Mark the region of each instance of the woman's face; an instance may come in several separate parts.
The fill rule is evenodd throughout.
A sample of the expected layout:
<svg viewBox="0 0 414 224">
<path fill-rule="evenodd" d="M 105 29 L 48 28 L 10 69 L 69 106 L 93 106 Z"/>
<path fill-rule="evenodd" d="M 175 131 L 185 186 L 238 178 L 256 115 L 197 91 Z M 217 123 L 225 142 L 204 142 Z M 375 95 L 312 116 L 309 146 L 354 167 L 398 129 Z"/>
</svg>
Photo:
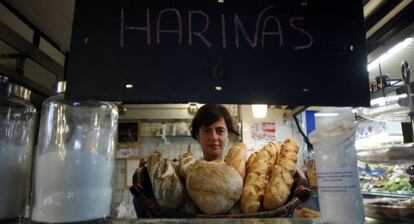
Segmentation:
<svg viewBox="0 0 414 224">
<path fill-rule="evenodd" d="M 201 126 L 199 130 L 199 141 L 202 148 L 205 160 L 209 161 L 223 158 L 223 152 L 227 144 L 228 140 L 228 133 L 224 118 L 221 118 L 210 126 Z"/>
</svg>

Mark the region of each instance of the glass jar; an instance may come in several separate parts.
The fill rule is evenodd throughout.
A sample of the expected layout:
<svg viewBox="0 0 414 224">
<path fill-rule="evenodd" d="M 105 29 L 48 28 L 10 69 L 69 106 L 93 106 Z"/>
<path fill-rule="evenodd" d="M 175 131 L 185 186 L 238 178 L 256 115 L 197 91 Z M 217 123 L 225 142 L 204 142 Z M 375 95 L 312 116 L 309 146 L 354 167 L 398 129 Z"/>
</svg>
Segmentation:
<svg viewBox="0 0 414 224">
<path fill-rule="evenodd" d="M 0 187 L 0 220 L 18 219 L 24 216 L 26 199 L 28 194 L 28 190 L 32 156 L 34 134 L 36 122 L 36 108 L 29 102 L 31 93 L 27 88 L 8 82 L 7 78 L 0 75 L 0 178 L 1 182 Z"/>
<path fill-rule="evenodd" d="M 77 102 L 65 100 L 63 91 L 61 89 L 58 94 L 44 101 L 42 108 L 35 166 L 34 202 L 31 219 L 38 222 L 75 222 L 102 219 L 110 215 L 110 211 L 112 195 L 112 188 L 111 184 L 114 165 L 114 159 L 117 135 L 118 110 L 114 104 L 106 102 L 89 101 Z"/>
</svg>

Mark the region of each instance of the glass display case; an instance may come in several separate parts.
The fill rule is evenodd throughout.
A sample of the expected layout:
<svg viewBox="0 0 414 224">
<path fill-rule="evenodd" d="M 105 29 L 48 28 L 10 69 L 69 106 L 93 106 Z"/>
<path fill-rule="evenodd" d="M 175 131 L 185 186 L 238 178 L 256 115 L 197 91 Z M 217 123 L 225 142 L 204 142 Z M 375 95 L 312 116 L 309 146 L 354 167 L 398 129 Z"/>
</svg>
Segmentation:
<svg viewBox="0 0 414 224">
<path fill-rule="evenodd" d="M 383 220 L 402 221 L 414 222 L 414 142 L 404 143 L 404 141 L 401 122 L 411 122 L 412 109 L 408 106 L 407 99 L 407 95 L 398 95 L 396 96 L 381 98 L 374 101 L 371 108 L 366 108 L 358 111 L 366 120 L 361 121 L 357 133 L 356 147 L 358 158 L 358 165 L 361 189 L 364 199 L 365 215 L 371 218 Z"/>
</svg>

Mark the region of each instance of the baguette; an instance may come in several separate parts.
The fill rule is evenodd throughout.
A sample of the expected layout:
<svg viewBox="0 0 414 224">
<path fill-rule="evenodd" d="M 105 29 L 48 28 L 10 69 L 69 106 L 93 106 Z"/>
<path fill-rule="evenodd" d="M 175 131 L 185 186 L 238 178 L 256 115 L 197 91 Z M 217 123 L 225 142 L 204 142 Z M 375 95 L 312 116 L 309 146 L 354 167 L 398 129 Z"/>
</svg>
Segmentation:
<svg viewBox="0 0 414 224">
<path fill-rule="evenodd" d="M 270 180 L 265 192 L 264 196 L 263 205 L 266 210 L 272 210 L 278 208 L 284 204 L 287 200 L 290 194 L 290 191 L 294 182 L 294 176 L 296 172 L 296 164 L 298 148 L 296 144 L 292 139 L 288 139 L 282 144 L 280 152 L 272 171 Z"/>
<path fill-rule="evenodd" d="M 225 159 L 225 162 L 229 165 L 235 168 L 240 175 L 243 181 L 246 173 L 246 150 L 247 146 L 243 143 L 239 143 L 235 145 L 229 150 L 229 151 Z"/>
<path fill-rule="evenodd" d="M 258 151 L 257 151 L 253 153 L 252 153 L 249 157 L 246 163 L 246 170 L 247 172 L 253 163 L 258 153 Z"/>
<path fill-rule="evenodd" d="M 248 166 L 247 174 L 244 185 L 241 200 L 241 209 L 242 213 L 255 213 L 261 208 L 262 200 L 265 190 L 266 185 L 268 184 L 269 178 L 269 172 L 275 160 L 279 147 L 275 143 L 271 142 L 263 147 L 260 151 L 255 154 L 252 154 L 251 157 L 249 158 L 250 162 Z M 252 163 L 250 158 L 251 158 L 255 160 Z"/>
</svg>

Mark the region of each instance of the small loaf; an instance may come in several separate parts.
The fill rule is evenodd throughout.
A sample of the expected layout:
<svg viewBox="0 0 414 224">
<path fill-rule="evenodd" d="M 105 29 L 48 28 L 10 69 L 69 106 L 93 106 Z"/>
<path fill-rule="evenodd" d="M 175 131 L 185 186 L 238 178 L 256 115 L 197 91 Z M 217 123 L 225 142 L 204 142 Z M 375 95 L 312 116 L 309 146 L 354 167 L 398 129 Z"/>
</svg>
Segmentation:
<svg viewBox="0 0 414 224">
<path fill-rule="evenodd" d="M 235 145 L 234 145 L 229 151 L 225 159 L 225 162 L 236 169 L 240 175 L 242 179 L 244 179 L 246 172 L 246 150 L 247 146 L 243 143 L 239 143 Z"/>
<path fill-rule="evenodd" d="M 196 160 L 192 153 L 190 151 L 185 153 L 184 153 L 179 156 L 179 171 L 178 173 L 180 177 L 181 177 L 184 181 L 186 177 L 193 164 L 194 164 Z"/>
<path fill-rule="evenodd" d="M 272 170 L 270 181 L 266 189 L 264 196 L 263 205 L 266 210 L 270 210 L 278 208 L 284 204 L 287 200 L 290 194 L 291 189 L 294 182 L 294 176 L 296 172 L 296 164 L 298 148 L 296 144 L 292 139 L 288 139 L 282 144 L 279 155 L 276 160 L 276 161 Z"/>
<path fill-rule="evenodd" d="M 220 160 L 208 161 L 200 160 L 195 162 L 186 179 L 187 190 L 190 197 L 201 211 L 206 214 L 221 214 L 229 212 L 231 209 L 240 198 L 243 184 L 243 182 L 237 171 L 231 166 L 224 162 L 224 160 Z"/>
<path fill-rule="evenodd" d="M 147 161 L 147 166 L 150 179 L 153 190 L 154 195 L 158 205 L 166 209 L 178 209 L 183 204 L 184 200 L 184 188 L 173 166 L 168 159 L 163 156 L 161 152 L 153 152 L 149 157 Z"/>
<path fill-rule="evenodd" d="M 274 163 L 278 152 L 279 148 L 276 143 L 270 142 L 259 151 L 251 155 L 247 163 L 248 168 L 247 171 L 247 175 L 245 179 L 241 200 L 241 209 L 242 213 L 254 213 L 258 211 L 261 207 L 263 196 L 265 192 L 265 188 L 268 183 L 270 175 L 270 170 Z"/>
<path fill-rule="evenodd" d="M 295 209 L 294 216 L 292 217 L 297 218 L 320 218 L 320 212 L 312 209 L 306 208 L 297 208 L 299 209 Z"/>
</svg>

